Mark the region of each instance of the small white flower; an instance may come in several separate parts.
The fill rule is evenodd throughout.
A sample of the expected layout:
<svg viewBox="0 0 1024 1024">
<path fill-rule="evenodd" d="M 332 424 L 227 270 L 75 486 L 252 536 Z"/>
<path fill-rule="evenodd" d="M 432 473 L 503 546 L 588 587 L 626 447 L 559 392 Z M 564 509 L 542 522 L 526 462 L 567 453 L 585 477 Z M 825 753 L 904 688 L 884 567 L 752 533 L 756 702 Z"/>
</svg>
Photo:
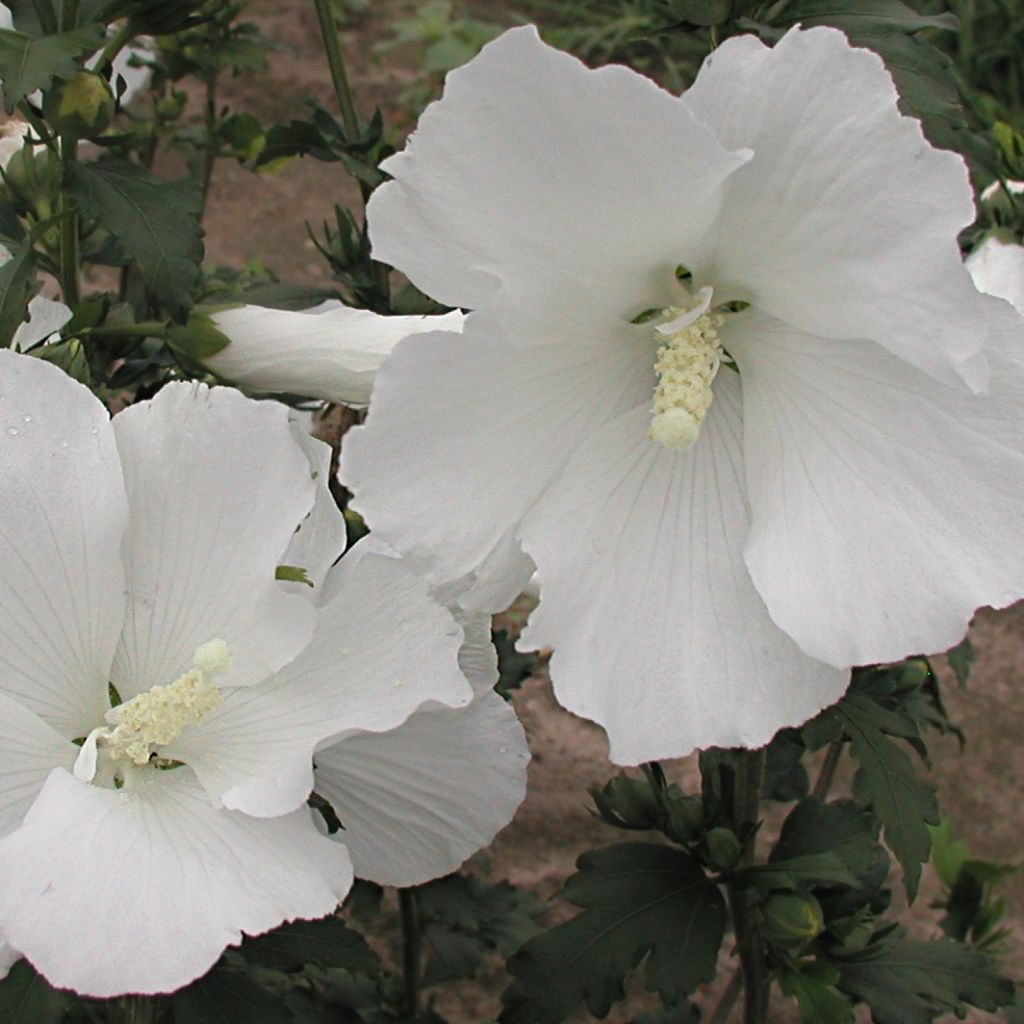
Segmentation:
<svg viewBox="0 0 1024 1024">
<path fill-rule="evenodd" d="M 473 573 L 511 582 L 491 595 L 507 599 L 523 581 L 524 550 L 539 571 L 542 598 L 522 642 L 554 649 L 551 678 L 563 705 L 606 726 L 613 760 L 628 764 L 686 753 L 696 746 L 763 745 L 780 726 L 802 722 L 843 693 L 850 666 L 950 647 L 980 604 L 1004 605 L 1024 594 L 1024 327 L 1008 303 L 978 293 L 961 261 L 956 235 L 975 218 L 964 161 L 928 145 L 917 122 L 898 113 L 896 90 L 880 59 L 831 29 L 791 30 L 772 50 L 750 36 L 732 38 L 710 56 L 690 91 L 676 98 L 624 67 L 589 70 L 523 28 L 508 32 L 448 78 L 444 98 L 426 110 L 405 151 L 383 164 L 393 179 L 375 193 L 368 212 L 374 256 L 397 267 L 436 301 L 470 310 L 462 333 L 400 343 L 379 373 L 367 424 L 347 435 L 341 473 L 371 527 L 437 584 Z"/>
<path fill-rule="evenodd" d="M 251 391 L 297 394 L 360 407 L 368 403 L 377 369 L 397 342 L 408 335 L 434 331 L 460 331 L 463 315 L 457 312 L 436 316 L 386 316 L 331 301 L 305 311 L 284 311 L 252 305 L 216 312 L 211 318 L 215 327 L 231 340 L 229 345 L 203 361 L 215 374 Z"/>
<path fill-rule="evenodd" d="M 322 837 L 305 802 L 313 784 L 313 753 L 318 744 L 399 729 L 419 709 L 468 705 L 474 693 L 459 666 L 463 629 L 398 562 L 378 555 L 332 565 L 345 545 L 339 514 L 318 506 L 307 444 L 326 471 L 327 448 L 315 442 L 296 443 L 283 406 L 249 400 L 229 389 L 175 383 L 110 420 L 98 400 L 50 363 L 0 350 L 0 662 L 0 932 L 12 956 L 24 954 L 53 984 L 94 996 L 171 991 L 205 972 L 227 945 L 296 917 L 317 917 L 331 912 L 352 883 L 352 864 L 343 843 Z M 308 556 L 312 580 L 325 592 L 318 605 L 275 578 L 276 567 Z"/>
</svg>

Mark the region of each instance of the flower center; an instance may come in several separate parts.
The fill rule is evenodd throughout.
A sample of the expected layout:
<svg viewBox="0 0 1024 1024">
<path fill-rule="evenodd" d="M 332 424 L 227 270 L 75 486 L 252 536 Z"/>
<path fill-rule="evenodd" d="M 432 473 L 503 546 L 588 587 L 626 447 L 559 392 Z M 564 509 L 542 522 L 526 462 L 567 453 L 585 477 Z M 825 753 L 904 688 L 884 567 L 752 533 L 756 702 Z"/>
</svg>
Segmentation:
<svg viewBox="0 0 1024 1024">
<path fill-rule="evenodd" d="M 74 774 L 85 781 L 93 781 L 97 775 L 97 763 L 102 761 L 103 771 L 115 784 L 123 783 L 125 771 L 131 771 L 131 765 L 142 766 L 149 764 L 157 749 L 176 740 L 187 726 L 198 724 L 221 700 L 220 692 L 211 679 L 229 669 L 232 660 L 226 643 L 218 638 L 199 646 L 193 656 L 193 667 L 167 685 L 158 685 L 111 709 L 105 716 L 108 725 L 93 730 L 86 739 L 74 767 Z"/>
<path fill-rule="evenodd" d="M 690 448 L 695 442 L 713 399 L 712 384 L 721 364 L 722 350 L 717 331 L 725 319 L 720 315 L 709 312 L 712 295 L 711 287 L 703 287 L 697 294 L 695 303 L 688 308 L 672 307 L 661 312 L 665 321 L 654 328 L 662 343 L 658 350 L 655 368 L 658 378 L 651 409 L 652 417 L 648 433 L 651 439 L 671 449 L 684 450 Z"/>
</svg>

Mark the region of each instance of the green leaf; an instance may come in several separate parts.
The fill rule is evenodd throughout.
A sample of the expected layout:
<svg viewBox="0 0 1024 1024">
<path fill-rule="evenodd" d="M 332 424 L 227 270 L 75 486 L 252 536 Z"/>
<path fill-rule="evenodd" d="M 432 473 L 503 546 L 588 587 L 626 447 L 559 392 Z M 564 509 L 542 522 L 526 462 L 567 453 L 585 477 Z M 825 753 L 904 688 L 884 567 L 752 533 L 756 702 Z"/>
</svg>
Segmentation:
<svg viewBox="0 0 1024 1024">
<path fill-rule="evenodd" d="M 507 700 L 512 691 L 519 689 L 523 682 L 531 677 L 539 660 L 537 653 L 523 653 L 516 650 L 514 641 L 509 635 L 507 630 L 492 630 L 492 640 L 496 649 L 498 660 L 499 679 L 494 689 Z"/>
<path fill-rule="evenodd" d="M 177 321 L 184 322 L 193 302 L 193 294 L 200 280 L 200 262 L 203 256 L 203 232 L 198 218 L 203 207 L 199 183 L 188 177 L 171 181 L 160 179 L 138 165 L 112 161 L 93 164 L 72 163 L 67 170 L 65 184 L 86 214 L 99 220 L 137 264 L 146 284 L 166 311 Z"/>
<path fill-rule="evenodd" d="M 731 16 L 733 4 L 731 0 L 669 0 L 669 7 L 674 15 L 694 25 L 701 26 L 711 26 L 723 23 Z"/>
<path fill-rule="evenodd" d="M 854 1020 L 853 1008 L 848 998 L 837 991 L 835 987 L 839 979 L 839 971 L 830 965 L 819 963 L 809 963 L 800 967 L 799 971 L 784 967 L 779 973 L 779 982 L 783 992 L 797 1000 L 803 1024 L 851 1024 Z"/>
<path fill-rule="evenodd" d="M 874 1024 L 927 1024 L 944 1013 L 955 1012 L 962 1016 L 964 1006 L 973 1006 L 991 1012 L 1012 1002 L 1015 993 L 1012 983 L 997 973 L 989 957 L 951 941 L 921 942 L 896 938 L 873 945 L 857 956 L 836 963 L 840 973 L 839 989 L 871 1006 Z"/>
<path fill-rule="evenodd" d="M 826 851 L 819 853 L 802 855 L 764 865 L 756 865 L 738 874 L 748 884 L 752 884 L 764 892 L 780 889 L 799 889 L 816 885 L 857 887 L 859 883 L 857 877 L 834 851 Z"/>
<path fill-rule="evenodd" d="M 932 844 L 931 853 L 931 861 L 941 881 L 948 887 L 953 887 L 963 865 L 970 859 L 970 850 L 965 842 L 953 838 L 949 820 L 943 816 L 939 824 L 930 827 Z"/>
<path fill-rule="evenodd" d="M 837 706 L 851 741 L 851 754 L 860 765 L 853 781 L 853 798 L 870 808 L 882 823 L 885 840 L 901 864 L 908 900 L 913 901 L 919 884 L 922 863 L 928 860 L 931 842 L 928 826 L 940 823 L 935 786 L 917 775 L 910 757 L 885 734 L 891 732 L 905 739 L 903 718 L 883 708 L 864 694 L 851 689 Z"/>
<path fill-rule="evenodd" d="M 27 243 L 14 248 L 10 259 L 0 265 L 0 348 L 9 347 L 18 328 L 26 319 L 28 303 L 33 294 L 35 262 L 31 244 Z"/>
<path fill-rule="evenodd" d="M 487 954 L 495 950 L 508 957 L 539 930 L 536 920 L 546 909 L 545 905 L 528 891 L 518 889 L 506 882 L 492 884 L 470 875 L 454 874 L 417 888 L 416 898 L 425 938 L 433 953 L 424 973 L 423 984 L 430 985 L 454 978 L 473 977 Z"/>
<path fill-rule="evenodd" d="M 333 916 L 318 920 L 293 922 L 258 937 L 246 939 L 240 949 L 247 962 L 282 971 L 294 971 L 308 964 L 314 964 L 324 967 L 341 967 L 352 973 L 375 974 L 380 968 L 379 958 L 370 948 L 361 934 L 347 927 L 339 918 Z"/>
<path fill-rule="evenodd" d="M 0 77 L 2 81 L 5 111 L 10 115 L 20 100 L 37 89 L 46 87 L 52 78 L 70 79 L 79 71 L 81 55 L 99 48 L 105 36 L 105 27 L 99 24 L 92 24 L 70 31 L 34 38 L 12 30 L 0 29 Z"/>
<path fill-rule="evenodd" d="M 946 656 L 948 662 L 955 675 L 957 681 L 961 687 L 966 687 L 968 682 L 975 658 L 975 653 L 969 637 L 965 637 L 961 642 L 947 651 Z"/>
<path fill-rule="evenodd" d="M 763 787 L 765 798 L 786 803 L 806 797 L 809 790 L 809 781 L 806 770 L 801 762 L 807 750 L 801 740 L 799 729 L 783 729 L 778 732 L 767 748 Z"/>
<path fill-rule="evenodd" d="M 856 5 L 844 0 L 798 0 L 786 5 L 782 13 L 772 24 L 781 27 L 787 27 L 800 23 L 805 27 L 821 24 L 839 28 L 853 35 L 888 33 L 912 33 L 928 28 L 956 31 L 960 27 L 957 18 L 949 13 L 934 15 L 921 14 L 900 0 L 857 0 Z"/>
<path fill-rule="evenodd" d="M 727 918 L 723 896 L 694 859 L 680 850 L 654 845 L 629 843 L 583 854 L 577 863 L 578 871 L 566 884 L 561 896 L 585 909 L 578 916 L 530 940 L 509 962 L 508 969 L 517 979 L 503 996 L 502 1024 L 552 1024 L 565 1018 L 582 1002 L 597 1017 L 606 1016 L 612 1004 L 624 997 L 623 979 L 647 956 L 645 983 L 668 1003 L 677 1004 L 703 981 L 713 978 Z"/>
<path fill-rule="evenodd" d="M 93 378 L 84 346 L 80 339 L 74 337 L 58 343 L 38 346 L 31 351 L 31 355 L 59 366 L 72 378 L 88 386 L 93 385 Z"/>
<path fill-rule="evenodd" d="M 54 989 L 24 960 L 18 960 L 0 984 L 0 1020 L 14 1024 L 59 1024 L 70 1005 L 72 997 L 67 993 Z"/>
<path fill-rule="evenodd" d="M 237 1024 L 241 1021 L 251 1024 L 290 1024 L 295 1019 L 281 998 L 258 985 L 244 975 L 221 966 L 216 966 L 198 982 L 174 994 L 171 998 L 176 1024 Z"/>
<path fill-rule="evenodd" d="M 312 588 L 315 584 L 308 577 L 308 573 L 306 569 L 298 566 L 280 565 L 275 568 L 275 579 L 280 580 L 304 584 Z"/>
</svg>

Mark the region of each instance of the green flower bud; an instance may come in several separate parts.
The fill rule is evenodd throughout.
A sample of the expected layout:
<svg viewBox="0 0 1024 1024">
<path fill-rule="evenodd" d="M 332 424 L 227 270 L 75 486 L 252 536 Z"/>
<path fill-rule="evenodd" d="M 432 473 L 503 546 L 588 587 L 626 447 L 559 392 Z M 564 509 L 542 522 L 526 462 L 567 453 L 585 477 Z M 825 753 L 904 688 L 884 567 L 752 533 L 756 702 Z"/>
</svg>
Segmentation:
<svg viewBox="0 0 1024 1024">
<path fill-rule="evenodd" d="M 904 662 L 899 671 L 898 682 L 900 690 L 918 689 L 927 681 L 930 669 L 927 661 L 922 658 L 913 658 Z"/>
<path fill-rule="evenodd" d="M 115 101 L 108 84 L 101 75 L 90 71 L 80 71 L 68 81 L 55 81 L 44 96 L 43 111 L 48 122 L 59 135 L 90 139 L 98 136 L 111 124 L 116 108 Z"/>
<path fill-rule="evenodd" d="M 42 219 L 48 216 L 59 194 L 61 171 L 59 161 L 47 148 L 24 146 L 12 155 L 3 170 L 3 178 L 8 189 L 27 207 L 37 212 Z"/>
<path fill-rule="evenodd" d="M 709 831 L 704 839 L 708 853 L 709 862 L 716 870 L 723 871 L 729 870 L 737 864 L 740 858 L 742 850 L 739 838 L 729 828 L 719 827 Z"/>
<path fill-rule="evenodd" d="M 672 786 L 666 793 L 665 806 L 666 814 L 665 831 L 669 838 L 680 843 L 692 842 L 698 838 L 704 821 L 703 802 L 699 796 L 681 794 L 678 787 Z"/>
<path fill-rule="evenodd" d="M 810 894 L 787 892 L 777 892 L 770 895 L 762 908 L 764 919 L 761 929 L 762 936 L 776 945 L 791 948 L 802 948 L 818 936 L 824 930 L 824 917 L 818 901 Z"/>
<path fill-rule="evenodd" d="M 658 798 L 645 778 L 633 778 L 621 773 L 599 790 L 595 787 L 590 791 L 596 806 L 603 819 L 612 825 L 620 828 L 640 830 L 659 828 L 661 813 Z"/>
</svg>

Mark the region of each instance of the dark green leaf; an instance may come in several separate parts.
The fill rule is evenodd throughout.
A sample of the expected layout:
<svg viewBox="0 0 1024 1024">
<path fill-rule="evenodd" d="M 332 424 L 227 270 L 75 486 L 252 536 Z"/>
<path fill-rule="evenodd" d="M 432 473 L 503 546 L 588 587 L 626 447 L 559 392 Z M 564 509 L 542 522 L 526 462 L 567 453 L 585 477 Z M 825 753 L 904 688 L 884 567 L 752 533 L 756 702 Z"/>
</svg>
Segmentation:
<svg viewBox="0 0 1024 1024">
<path fill-rule="evenodd" d="M 424 983 L 429 985 L 452 978 L 473 976 L 486 955 L 496 950 L 508 957 L 539 930 L 535 919 L 545 911 L 545 905 L 530 893 L 503 882 L 492 884 L 470 875 L 454 874 L 420 887 L 415 892 L 425 937 L 434 954 L 425 970 Z"/>
<path fill-rule="evenodd" d="M 834 851 L 825 851 L 820 853 L 800 855 L 789 859 L 775 861 L 768 865 L 758 865 L 741 872 L 740 876 L 747 884 L 751 884 L 763 891 L 782 889 L 799 889 L 817 885 L 857 887 L 858 883 L 857 877 Z"/>
<path fill-rule="evenodd" d="M 896 938 L 874 945 L 855 957 L 836 962 L 840 972 L 839 989 L 870 1004 L 874 1024 L 927 1024 L 944 1013 L 962 1011 L 964 1006 L 974 1006 L 990 1012 L 1008 1004 L 1015 998 L 1012 982 L 997 973 L 991 960 L 983 954 L 947 940 L 932 942 L 910 941 Z"/>
<path fill-rule="evenodd" d="M 86 214 L 97 219 L 119 242 L 136 263 L 147 285 L 167 312 L 179 322 L 184 322 L 193 301 L 193 293 L 200 280 L 199 264 L 203 256 L 203 232 L 198 219 L 203 206 L 200 185 L 190 177 L 169 181 L 158 178 L 139 166 L 120 162 L 94 164 L 71 163 L 64 182 Z"/>
<path fill-rule="evenodd" d="M 174 994 L 171 998 L 176 1024 L 237 1024 L 243 1020 L 246 1024 L 291 1024 L 294 1018 L 281 997 L 259 986 L 244 975 L 218 965 L 196 983 Z"/>
<path fill-rule="evenodd" d="M 59 1024 L 72 999 L 69 994 L 52 988 L 25 960 L 19 960 L 11 969 L 7 977 L 0 982 L 0 1021 L 11 1024 Z"/>
<path fill-rule="evenodd" d="M 833 966 L 817 963 L 802 965 L 799 971 L 786 968 L 780 972 L 779 981 L 783 992 L 797 1000 L 803 1024 L 851 1024 L 854 1020 L 853 1009 L 848 998 L 837 991 L 835 987 L 839 979 L 839 972 Z"/>
<path fill-rule="evenodd" d="M 782 729 L 773 739 L 767 749 L 764 779 L 764 794 L 767 799 L 783 802 L 799 800 L 806 796 L 809 790 L 809 779 L 801 760 L 807 751 L 801 739 L 799 729 Z"/>
<path fill-rule="evenodd" d="M 52 77 L 68 79 L 74 76 L 79 69 L 81 56 L 96 49 L 102 44 L 105 34 L 104 25 L 94 24 L 71 31 L 34 38 L 12 30 L 0 29 L 0 78 L 3 84 L 4 107 L 9 115 L 19 101 L 29 94 L 48 85 Z"/>
<path fill-rule="evenodd" d="M 570 879 L 561 895 L 585 910 L 576 917 L 530 940 L 509 962 L 508 968 L 516 980 L 503 997 L 502 1024 L 549 1023 L 563 1020 L 582 1001 L 595 1016 L 607 1015 L 612 1003 L 624 997 L 623 979 L 648 955 L 644 982 L 670 1004 L 678 1003 L 700 983 L 714 977 L 717 955 L 724 933 L 726 914 L 723 897 L 694 859 L 680 850 L 654 845 L 628 843 L 584 854 L 577 863 L 578 873 Z"/>
<path fill-rule="evenodd" d="M 669 8 L 675 16 L 694 25 L 703 26 L 711 26 L 720 24 L 728 20 L 732 12 L 732 0 L 669 0 Z"/>
<path fill-rule="evenodd" d="M 821 24 L 839 28 L 852 35 L 895 33 L 912 33 L 927 28 L 958 30 L 959 22 L 953 15 L 948 13 L 933 15 L 921 14 L 900 0 L 859 0 L 854 4 L 841 0 L 797 0 L 786 5 L 778 18 L 771 23 L 779 27 L 789 27 L 800 22 L 805 28 Z"/>
<path fill-rule="evenodd" d="M 534 653 L 523 653 L 516 650 L 514 641 L 509 636 L 507 630 L 492 630 L 492 640 L 497 650 L 499 678 L 495 688 L 500 695 L 508 699 L 512 691 L 519 689 L 523 682 L 531 677 L 538 662 L 538 655 Z"/>
<path fill-rule="evenodd" d="M 0 348 L 10 346 L 15 332 L 27 316 L 28 302 L 32 296 L 34 281 L 34 260 L 31 245 L 27 243 L 14 249 L 11 258 L 0 266 Z"/>
<path fill-rule="evenodd" d="M 948 662 L 960 686 L 965 688 L 968 683 L 975 656 L 969 637 L 965 637 L 961 642 L 946 652 Z"/>
<path fill-rule="evenodd" d="M 362 935 L 346 926 L 335 916 L 318 920 L 293 922 L 256 938 L 245 939 L 240 951 L 248 962 L 283 971 L 294 971 L 307 964 L 343 968 L 352 973 L 374 974 L 380 967 L 379 958 L 369 947 Z"/>
<path fill-rule="evenodd" d="M 898 716 L 888 712 L 868 697 L 851 689 L 838 706 L 851 742 L 851 753 L 859 765 L 853 784 L 854 799 L 870 808 L 882 823 L 885 839 L 902 866 L 908 899 L 912 901 L 916 894 L 923 862 L 928 860 L 930 849 L 930 834 L 927 826 L 939 824 L 939 813 L 934 785 L 918 776 L 909 755 L 888 737 L 887 731 L 901 736 L 902 724 Z"/>
</svg>

